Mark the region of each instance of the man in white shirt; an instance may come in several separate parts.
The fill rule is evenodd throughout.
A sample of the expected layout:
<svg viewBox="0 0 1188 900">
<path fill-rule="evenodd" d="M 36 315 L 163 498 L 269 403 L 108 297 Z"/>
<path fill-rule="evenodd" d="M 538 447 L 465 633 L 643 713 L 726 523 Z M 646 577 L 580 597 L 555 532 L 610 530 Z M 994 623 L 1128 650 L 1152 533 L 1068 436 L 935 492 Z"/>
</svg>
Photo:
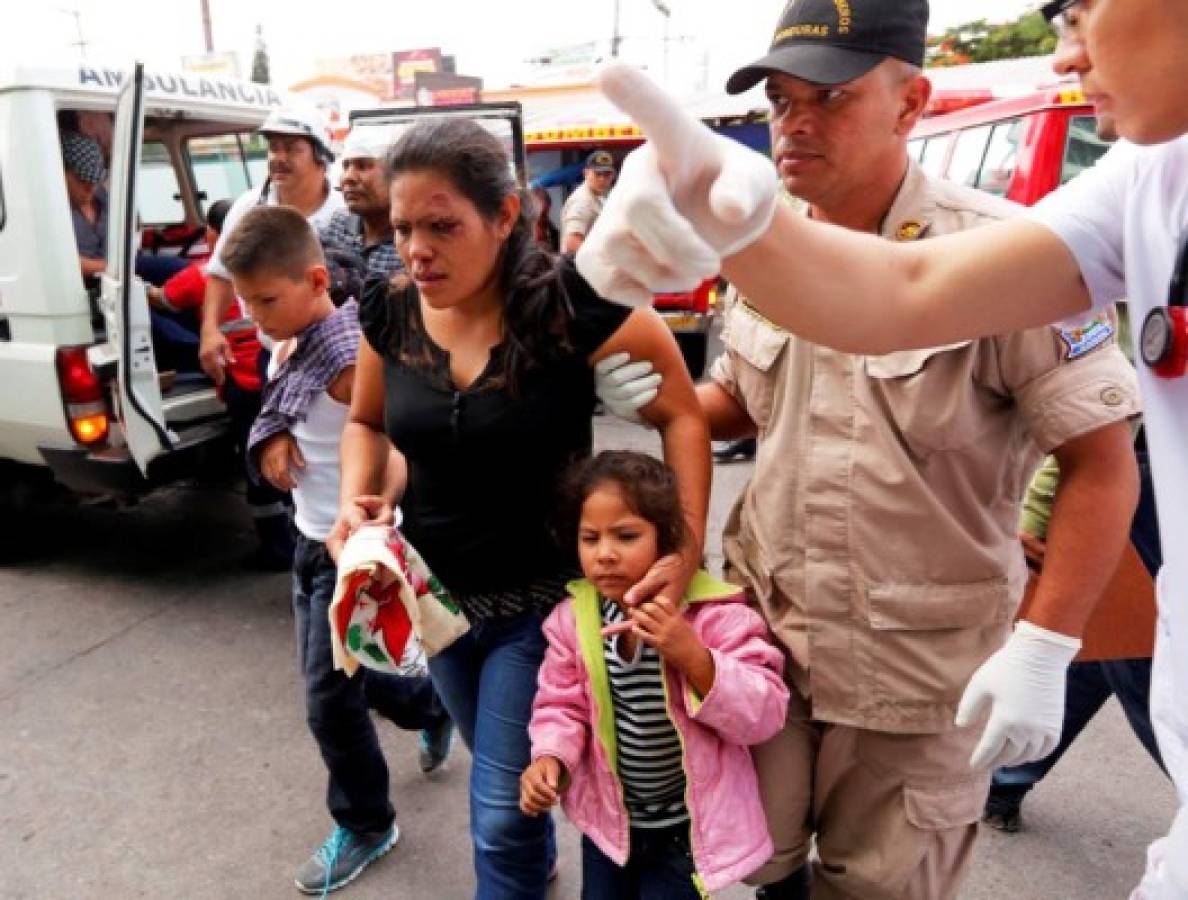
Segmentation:
<svg viewBox="0 0 1188 900">
<path fill-rule="evenodd" d="M 324 229 L 335 211 L 346 207 L 341 194 L 331 188 L 327 175 L 327 168 L 334 158 L 326 125 L 316 113 L 284 109 L 272 113 L 258 131 L 268 139 L 268 178 L 258 187 L 253 187 L 238 197 L 227 215 L 219 242 L 214 249 L 206 270 L 209 277 L 203 312 L 200 359 L 204 371 L 217 384 L 223 384 L 225 366 L 230 360 L 230 347 L 219 327 L 227 309 L 235 299 L 229 274 L 221 263 L 220 254 L 228 237 L 244 214 L 256 205 L 290 205 L 303 213 L 318 232 Z"/>
<path fill-rule="evenodd" d="M 780 207 L 771 162 L 703 129 L 637 73 L 617 68 L 602 75 L 602 88 L 643 127 L 653 144 L 628 158 L 602 216 L 579 252 L 578 266 L 599 292 L 638 305 L 656 291 L 686 289 L 719 268 L 768 318 L 808 339 L 853 352 L 879 353 L 1022 329 L 1128 298 L 1141 348 L 1139 370 L 1161 530 L 1171 547 L 1188 529 L 1188 379 L 1173 363 L 1188 354 L 1188 249 L 1188 79 L 1174 77 L 1188 51 L 1186 4 L 1143 0 L 1054 0 L 1043 11 L 1064 35 L 1059 65 L 1080 77 L 1089 100 L 1114 117 L 1126 142 L 1117 146 L 1093 169 L 1049 197 L 1021 218 L 921 243 L 896 244 L 812 222 Z M 1183 804 L 1167 837 L 1153 845 L 1136 900 L 1188 899 L 1188 557 L 1169 551 L 1159 581 L 1160 601 L 1151 704 L 1159 745 Z M 982 667 L 977 712 L 991 712 L 987 732 L 998 736 L 998 763 L 1041 757 L 1060 727 L 1064 691 L 1063 666 L 1054 666 L 1051 652 L 1016 635 Z M 1165 337 L 1171 337 L 1173 364 L 1152 365 Z M 1051 533 L 1049 541 L 1075 540 L 1075 527 L 1066 535 Z M 875 292 L 884 300 L 873 308 L 866 299 Z M 1069 29 L 1069 14 L 1079 16 L 1079 28 Z"/>
<path fill-rule="evenodd" d="M 258 131 L 268 139 L 268 177 L 262 184 L 241 194 L 227 213 L 220 236 L 206 268 L 208 277 L 202 315 L 199 361 L 205 373 L 222 388 L 237 447 L 242 457 L 251 425 L 260 409 L 260 392 L 243 390 L 233 379 L 225 378 L 225 369 L 233 360 L 230 344 L 220 328 L 232 303 L 239 303 L 220 254 L 241 218 L 257 205 L 291 205 L 305 215 L 317 231 L 327 226 L 335 210 L 346 209 L 341 193 L 332 189 L 325 172 L 333 159 L 328 128 L 316 113 L 292 110 L 274 111 Z M 261 569 L 287 571 L 292 564 L 293 536 L 289 519 L 287 495 L 265 483 L 257 484 L 248 478 L 246 498 L 260 544 L 250 563 Z M 263 351 L 259 363 L 262 379 L 267 356 Z"/>
</svg>

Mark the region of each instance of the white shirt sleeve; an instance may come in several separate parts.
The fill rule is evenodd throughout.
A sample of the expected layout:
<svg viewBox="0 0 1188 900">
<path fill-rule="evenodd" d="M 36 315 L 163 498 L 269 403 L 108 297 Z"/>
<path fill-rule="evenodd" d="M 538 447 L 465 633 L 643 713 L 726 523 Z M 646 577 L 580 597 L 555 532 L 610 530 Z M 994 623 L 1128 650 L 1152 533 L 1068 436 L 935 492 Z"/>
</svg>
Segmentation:
<svg viewBox="0 0 1188 900">
<path fill-rule="evenodd" d="M 219 238 L 205 268 L 206 275 L 217 277 L 227 281 L 231 280 L 230 274 L 223 265 L 221 261 L 221 254 L 225 246 L 228 237 L 245 214 L 257 204 L 259 196 L 259 189 L 255 188 L 245 192 L 238 197 L 227 212 Z"/>
<path fill-rule="evenodd" d="M 1091 169 L 1044 198 L 1023 215 L 1051 229 L 1063 241 L 1075 257 L 1095 308 L 1105 306 L 1126 298 L 1124 234 L 1127 195 L 1132 181 L 1136 147 L 1120 141 Z"/>
</svg>

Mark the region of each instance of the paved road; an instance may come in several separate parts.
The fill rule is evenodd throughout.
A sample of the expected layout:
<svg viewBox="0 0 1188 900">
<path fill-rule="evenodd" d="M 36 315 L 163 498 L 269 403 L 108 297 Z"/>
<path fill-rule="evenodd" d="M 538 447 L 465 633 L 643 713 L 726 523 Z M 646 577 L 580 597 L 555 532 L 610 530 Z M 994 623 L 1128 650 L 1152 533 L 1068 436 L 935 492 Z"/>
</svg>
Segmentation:
<svg viewBox="0 0 1188 900">
<path fill-rule="evenodd" d="M 327 831 L 321 762 L 305 729 L 292 653 L 287 577 L 244 573 L 236 562 L 250 544 L 250 527 L 239 497 L 228 491 L 177 489 L 129 510 L 42 511 L 19 523 L 0 546 L 0 898 L 286 898 L 296 896 L 290 882 L 295 868 Z M 984 835 L 964 898 L 1095 900 L 1124 897 L 1140 871 L 1143 849 L 1171 821 L 1173 794 L 1111 704 L 1026 807 L 1028 830 L 1016 836 Z M 342 895 L 359 900 L 463 900 L 471 891 L 466 819 L 467 754 L 457 748 L 448 771 L 430 782 L 416 769 L 416 736 L 382 726 L 403 837 L 394 852 Z M 717 469 L 713 507 L 711 559 L 724 516 L 750 468 L 736 465 Z M 554 897 L 576 898 L 580 874 L 574 832 L 563 824 L 562 869 Z M 601 446 L 655 447 L 654 437 L 604 418 L 597 426 Z M 728 899 L 748 896 L 738 888 L 720 895 Z"/>
</svg>

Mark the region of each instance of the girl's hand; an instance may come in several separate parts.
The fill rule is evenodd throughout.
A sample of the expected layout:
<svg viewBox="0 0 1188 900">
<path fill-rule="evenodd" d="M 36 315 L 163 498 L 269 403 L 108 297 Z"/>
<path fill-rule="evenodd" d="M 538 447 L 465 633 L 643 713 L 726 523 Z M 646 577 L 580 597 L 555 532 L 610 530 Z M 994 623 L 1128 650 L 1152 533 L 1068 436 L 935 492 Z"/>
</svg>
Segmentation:
<svg viewBox="0 0 1188 900">
<path fill-rule="evenodd" d="M 377 525 L 389 526 L 394 522 L 393 508 L 385 498 L 375 495 L 362 495 L 344 503 L 325 543 L 328 551 L 336 562 L 345 543 L 360 527 Z"/>
<path fill-rule="evenodd" d="M 272 486 L 282 491 L 291 491 L 296 485 L 295 470 L 305 469 L 305 461 L 295 438 L 287 431 L 282 431 L 270 437 L 261 445 L 258 462 L 261 474 Z"/>
<path fill-rule="evenodd" d="M 713 684 L 714 668 L 713 658 L 677 605 L 663 595 L 630 610 L 629 614 L 634 624 L 634 633 L 648 645 L 654 647 L 664 660 L 680 670 L 702 697 L 708 693 Z"/>
<path fill-rule="evenodd" d="M 522 774 L 520 808 L 525 815 L 536 816 L 548 811 L 558 802 L 561 790 L 561 783 L 565 773 L 564 767 L 560 760 L 552 756 L 540 756 Z"/>
</svg>

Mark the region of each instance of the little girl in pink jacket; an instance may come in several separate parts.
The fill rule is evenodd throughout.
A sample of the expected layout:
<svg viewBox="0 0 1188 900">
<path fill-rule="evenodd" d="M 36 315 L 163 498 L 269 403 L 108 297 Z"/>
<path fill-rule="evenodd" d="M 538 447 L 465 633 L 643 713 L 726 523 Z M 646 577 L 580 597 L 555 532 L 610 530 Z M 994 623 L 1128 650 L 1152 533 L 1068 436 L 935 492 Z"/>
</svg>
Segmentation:
<svg viewBox="0 0 1188 900">
<path fill-rule="evenodd" d="M 684 521 L 673 473 L 657 459 L 637 453 L 605 452 L 577 467 L 569 482 L 583 578 L 568 585 L 572 596 L 554 610 L 543 626 L 548 643 L 530 725 L 532 762 L 521 778 L 521 807 L 526 814 L 542 814 L 558 802 L 583 834 L 583 900 L 631 898 L 668 891 L 664 896 L 697 898 L 744 878 L 769 859 L 772 851 L 748 746 L 770 739 L 783 727 L 788 699 L 781 653 L 770 643 L 764 621 L 745 604 L 741 591 L 698 571 L 679 606 L 662 597 L 629 609 L 621 598 L 659 558 L 683 546 Z"/>
</svg>

